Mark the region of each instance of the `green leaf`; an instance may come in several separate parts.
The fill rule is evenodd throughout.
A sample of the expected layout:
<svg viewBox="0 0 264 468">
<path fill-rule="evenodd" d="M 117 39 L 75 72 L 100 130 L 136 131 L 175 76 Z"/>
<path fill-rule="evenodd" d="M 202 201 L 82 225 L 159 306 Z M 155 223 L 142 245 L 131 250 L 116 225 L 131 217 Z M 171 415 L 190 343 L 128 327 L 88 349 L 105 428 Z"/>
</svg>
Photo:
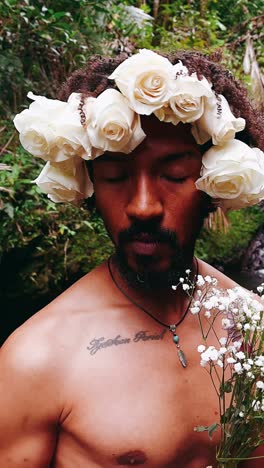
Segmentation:
<svg viewBox="0 0 264 468">
<path fill-rule="evenodd" d="M 208 426 L 196 426 L 195 428 L 194 426 L 194 431 L 197 432 L 203 432 L 208 431 Z"/>
<path fill-rule="evenodd" d="M 213 433 L 216 432 L 217 428 L 218 430 L 219 424 L 217 423 L 213 423 L 212 425 L 208 427 L 208 434 L 210 439 L 212 439 Z"/>
</svg>

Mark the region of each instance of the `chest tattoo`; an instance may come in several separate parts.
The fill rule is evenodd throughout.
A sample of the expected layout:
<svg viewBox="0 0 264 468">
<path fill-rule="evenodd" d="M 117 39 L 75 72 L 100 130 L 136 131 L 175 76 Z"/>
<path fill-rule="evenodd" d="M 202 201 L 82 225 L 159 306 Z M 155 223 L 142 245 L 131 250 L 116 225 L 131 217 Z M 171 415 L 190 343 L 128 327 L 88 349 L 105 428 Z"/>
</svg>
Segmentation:
<svg viewBox="0 0 264 468">
<path fill-rule="evenodd" d="M 160 334 L 151 334 L 146 330 L 141 330 L 137 332 L 131 337 L 123 337 L 119 334 L 112 338 L 105 338 L 104 336 L 97 338 L 93 338 L 90 342 L 88 347 L 87 345 L 87 349 L 90 353 L 90 355 L 94 355 L 100 350 L 115 346 L 151 341 L 158 341 L 163 339 L 167 331 L 168 330 L 164 328 Z"/>
</svg>

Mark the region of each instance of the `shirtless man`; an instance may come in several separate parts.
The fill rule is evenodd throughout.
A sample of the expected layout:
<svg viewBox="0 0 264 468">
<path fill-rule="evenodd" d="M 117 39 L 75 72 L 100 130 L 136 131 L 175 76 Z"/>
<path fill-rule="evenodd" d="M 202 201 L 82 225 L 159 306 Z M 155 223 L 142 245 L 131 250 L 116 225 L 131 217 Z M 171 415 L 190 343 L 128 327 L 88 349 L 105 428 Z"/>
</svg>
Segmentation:
<svg viewBox="0 0 264 468">
<path fill-rule="evenodd" d="M 209 265 L 194 258 L 194 244 L 205 217 L 212 208 L 212 202 L 206 192 L 197 189 L 195 183 L 200 176 L 203 154 L 212 144 L 211 140 L 206 146 L 199 145 L 191 132 L 192 124 L 163 122 L 155 115 L 145 115 L 141 112 L 141 124 L 146 137 L 137 129 L 138 142 L 127 156 L 120 146 L 118 151 L 107 151 L 86 164 L 94 186 L 97 206 L 116 249 L 114 256 L 81 279 L 12 334 L 1 350 L 0 369 L 1 421 L 0 468 L 30 467 L 83 468 L 112 468 L 120 466 L 142 465 L 148 468 L 204 468 L 209 465 L 215 466 L 215 450 L 220 437 L 217 433 L 211 441 L 206 433 L 194 433 L 194 426 L 211 424 L 218 419 L 218 402 L 207 373 L 200 367 L 197 345 L 201 343 L 201 334 L 196 316 L 189 313 L 189 298 L 180 286 L 175 291 L 172 287 L 189 267 L 192 274 L 211 275 L 218 279 L 220 287 L 232 287 L 234 283 Z M 225 94 L 234 114 L 246 118 L 246 129 L 235 136 L 254 146 L 261 146 L 260 119 L 250 106 L 240 85 L 218 65 L 197 54 L 184 53 L 169 57 L 173 65 L 180 59 L 190 72 L 206 77 L 218 94 Z M 86 95 L 96 97 L 115 84 L 107 78 L 123 60 L 100 59 L 90 62 L 87 69 L 75 73 L 61 90 L 60 98 L 65 102 L 72 92 L 83 93 L 79 109 L 82 121 L 89 127 Z M 187 368 L 181 364 L 169 325 L 181 322 L 178 327 L 179 345 L 187 358 Z M 263 466 L 260 460 L 243 464 L 247 468 Z M 49 192 L 54 199 L 63 193 L 49 186 Z M 140 72 L 140 63 L 134 66 L 135 74 Z M 184 68 L 179 74 L 181 81 L 185 75 Z M 116 107 L 110 102 L 113 114 Z M 234 122 L 242 122 L 233 116 Z"/>
</svg>

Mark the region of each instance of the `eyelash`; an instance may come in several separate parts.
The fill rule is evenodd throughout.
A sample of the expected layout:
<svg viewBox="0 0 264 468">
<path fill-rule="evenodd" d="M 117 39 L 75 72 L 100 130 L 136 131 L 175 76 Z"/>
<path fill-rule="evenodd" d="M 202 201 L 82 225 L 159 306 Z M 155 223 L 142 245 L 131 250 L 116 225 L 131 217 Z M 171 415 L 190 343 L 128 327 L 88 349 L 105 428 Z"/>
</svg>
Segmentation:
<svg viewBox="0 0 264 468">
<path fill-rule="evenodd" d="M 105 178 L 106 182 L 110 183 L 114 183 L 123 181 L 128 178 L 127 177 L 126 175 L 122 175 L 122 176 L 110 178 L 106 178 L 106 180 Z"/>
<path fill-rule="evenodd" d="M 184 182 L 187 178 L 188 177 L 184 177 L 176 178 L 175 176 L 175 178 L 171 176 L 162 176 L 162 178 L 163 178 L 170 182 L 176 183 L 180 183 L 180 184 Z"/>
</svg>

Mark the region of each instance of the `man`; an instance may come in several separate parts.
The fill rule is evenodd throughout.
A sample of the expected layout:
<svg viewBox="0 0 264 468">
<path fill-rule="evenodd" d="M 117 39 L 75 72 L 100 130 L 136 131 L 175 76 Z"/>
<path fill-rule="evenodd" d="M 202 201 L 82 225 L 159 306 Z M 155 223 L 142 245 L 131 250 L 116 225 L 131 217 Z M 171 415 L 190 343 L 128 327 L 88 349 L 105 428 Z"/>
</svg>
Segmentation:
<svg viewBox="0 0 264 468">
<path fill-rule="evenodd" d="M 1 350 L 0 369 L 1 419 L 0 466 L 4 468 L 29 467 L 84 468 L 141 465 L 148 467 L 200 468 L 215 464 L 215 454 L 219 433 L 210 440 L 207 434 L 194 432 L 194 426 L 211 424 L 219 418 L 218 401 L 209 377 L 200 366 L 196 350 L 202 339 L 197 317 L 189 313 L 190 301 L 179 281 L 188 269 L 193 280 L 198 275 L 216 277 L 220 287 L 227 288 L 234 286 L 233 282 L 210 266 L 194 258 L 194 245 L 205 216 L 215 209 L 207 187 L 203 192 L 203 177 L 199 179 L 204 153 L 209 154 L 214 139 L 213 150 L 222 151 L 216 141 L 221 137 L 217 131 L 202 143 L 203 132 L 208 132 L 213 116 L 213 112 L 208 124 L 198 125 L 209 103 L 225 119 L 225 100 L 218 95 L 225 95 L 232 109 L 233 132 L 239 131 L 239 139 L 254 146 L 264 145 L 259 118 L 246 99 L 243 88 L 217 64 L 198 54 L 180 54 L 170 57 L 170 61 L 148 51 L 142 51 L 131 64 L 130 59 L 92 59 L 87 68 L 74 74 L 65 85 L 60 96 L 65 102 L 74 92 L 81 93 L 78 108 L 85 133 L 75 138 L 82 129 L 77 126 L 72 141 L 79 159 L 72 172 L 79 182 L 69 189 L 69 162 L 75 165 L 73 157 L 66 158 L 65 144 L 58 149 L 58 135 L 54 145 L 41 153 L 42 135 L 39 130 L 37 144 L 32 135 L 36 119 L 41 126 L 43 114 L 37 112 L 38 99 L 32 106 L 35 121 L 24 129 L 18 118 L 15 122 L 25 147 L 29 147 L 27 130 L 30 126 L 31 152 L 49 160 L 47 168 L 50 174 L 38 178 L 39 185 L 55 199 L 91 194 L 91 181 L 94 187 L 96 204 L 117 252 L 113 257 L 85 276 L 13 333 Z M 185 99 L 181 106 L 174 100 L 177 79 L 179 84 L 197 86 L 199 106 Z M 78 171 L 84 160 L 93 158 L 86 162 L 91 180 L 85 187 Z M 136 74 L 137 87 L 133 96 L 128 97 L 132 84 L 123 79 L 123 72 L 129 79 Z M 242 187 L 238 196 L 223 198 L 226 205 L 241 203 Z M 171 67 L 178 63 L 172 81 L 165 82 L 163 70 L 170 76 Z M 243 465 L 247 467 L 259 467 L 263 464 L 257 460 Z M 107 87 L 122 90 L 122 95 L 104 91 Z M 262 196 L 253 191 L 242 194 L 244 198 Z M 63 184 L 55 176 L 59 170 L 63 173 Z M 108 126 L 100 124 L 100 119 L 110 119 Z M 48 101 L 39 101 L 43 113 Z M 155 71 L 154 76 L 144 76 L 146 70 Z M 63 131 L 70 121 L 65 118 Z M 28 119 L 32 114 L 26 113 L 23 118 Z M 202 190 L 196 189 L 198 179 Z M 212 83 L 216 94 L 211 94 Z M 121 64 L 128 69 L 116 68 Z M 126 122 L 121 128 L 120 119 Z"/>
</svg>

